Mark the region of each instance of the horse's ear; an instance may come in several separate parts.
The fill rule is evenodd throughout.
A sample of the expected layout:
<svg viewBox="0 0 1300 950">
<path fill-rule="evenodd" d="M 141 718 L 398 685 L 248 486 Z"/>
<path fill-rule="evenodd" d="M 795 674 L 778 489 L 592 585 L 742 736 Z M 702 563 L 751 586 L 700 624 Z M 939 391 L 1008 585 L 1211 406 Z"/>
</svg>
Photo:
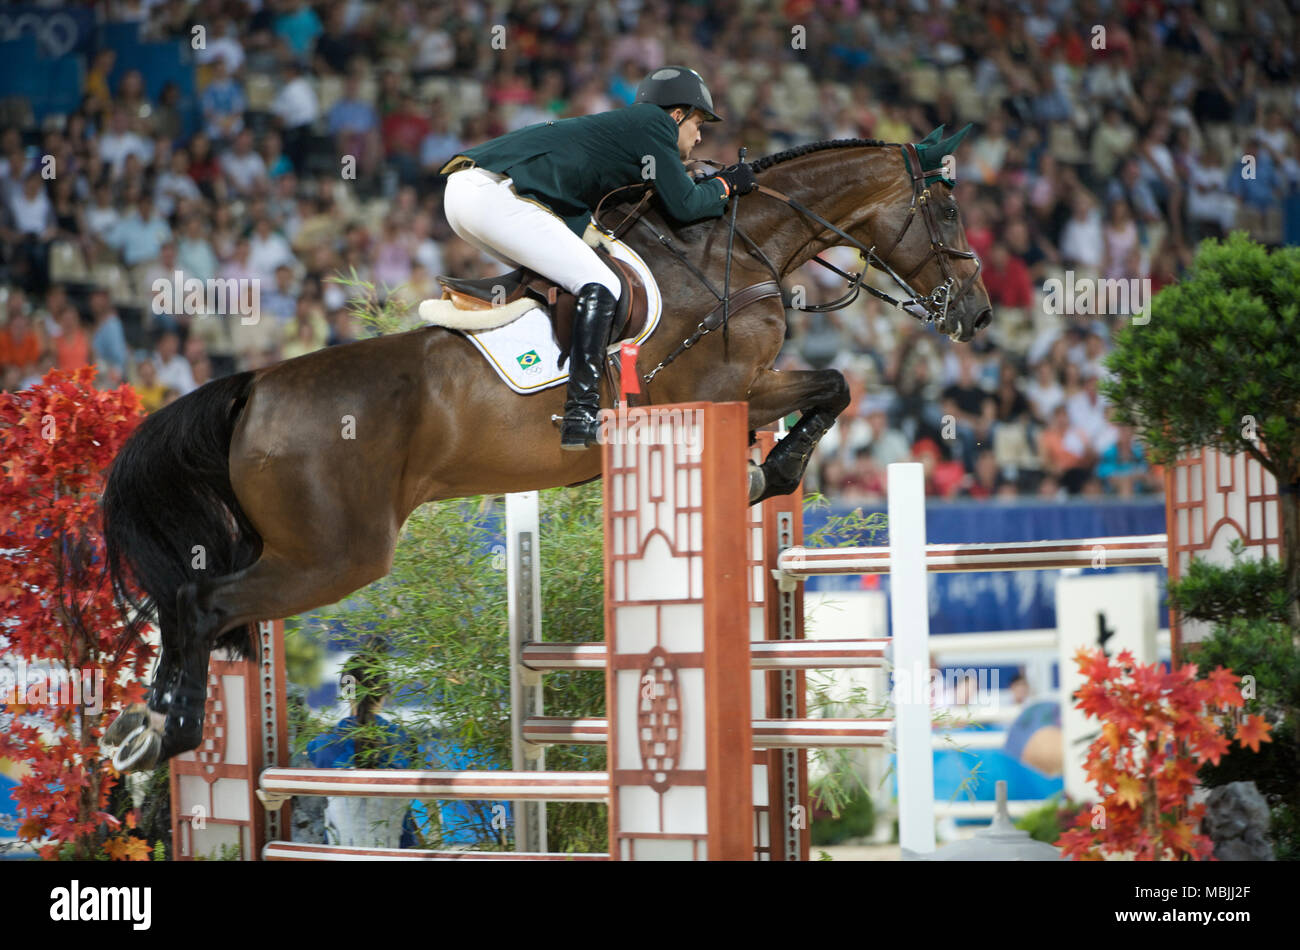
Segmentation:
<svg viewBox="0 0 1300 950">
<path fill-rule="evenodd" d="M 943 155 L 953 154 L 956 150 L 964 138 L 972 128 L 972 124 L 969 123 L 956 133 L 941 142 L 939 146 L 939 153 Z"/>
<path fill-rule="evenodd" d="M 945 125 L 941 125 L 935 129 L 920 142 L 916 144 L 919 149 L 922 146 L 930 146 L 935 145 L 940 141 L 945 129 Z"/>
</svg>

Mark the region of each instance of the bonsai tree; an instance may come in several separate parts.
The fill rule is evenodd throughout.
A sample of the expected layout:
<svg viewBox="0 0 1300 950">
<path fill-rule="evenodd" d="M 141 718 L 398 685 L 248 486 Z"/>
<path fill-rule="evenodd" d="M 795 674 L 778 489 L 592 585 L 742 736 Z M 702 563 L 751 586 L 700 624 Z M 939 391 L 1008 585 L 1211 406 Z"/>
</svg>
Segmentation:
<svg viewBox="0 0 1300 950">
<path fill-rule="evenodd" d="M 1184 579 L 1170 586 L 1170 601 L 1185 617 L 1217 624 L 1210 638 L 1196 645 L 1196 659 L 1202 670 L 1221 665 L 1251 678 L 1243 712 L 1260 715 L 1272 728 L 1275 741 L 1257 750 L 1234 745 L 1221 758 L 1200 768 L 1200 782 L 1211 787 L 1239 780 L 1254 781 L 1268 800 L 1279 857 L 1294 854 L 1300 834 L 1299 764 L 1294 754 L 1300 746 L 1300 684 L 1294 674 L 1300 642 L 1300 515 L 1296 493 L 1300 488 L 1300 248 L 1270 251 L 1236 232 L 1225 241 L 1203 242 L 1187 279 L 1164 289 L 1152 302 L 1149 324 L 1131 326 L 1118 334 L 1108 365 L 1115 377 L 1101 385 L 1120 422 L 1138 427 L 1154 461 L 1167 464 L 1190 451 L 1207 446 L 1228 454 L 1247 453 L 1278 479 L 1283 563 L 1240 560 L 1226 568 L 1194 561 Z M 1227 723 L 1227 737 L 1239 737 L 1239 723 Z"/>
<path fill-rule="evenodd" d="M 1107 366 L 1115 376 L 1100 387 L 1121 423 L 1137 427 L 1153 461 L 1166 465 L 1192 450 L 1209 447 L 1228 454 L 1247 453 L 1275 476 L 1279 485 L 1287 618 L 1293 637 L 1300 636 L 1300 509 L 1296 493 L 1300 488 L 1300 247 L 1269 250 L 1236 232 L 1224 241 L 1204 241 L 1185 280 L 1162 289 L 1151 304 L 1148 323 L 1130 325 L 1119 333 Z"/>
</svg>

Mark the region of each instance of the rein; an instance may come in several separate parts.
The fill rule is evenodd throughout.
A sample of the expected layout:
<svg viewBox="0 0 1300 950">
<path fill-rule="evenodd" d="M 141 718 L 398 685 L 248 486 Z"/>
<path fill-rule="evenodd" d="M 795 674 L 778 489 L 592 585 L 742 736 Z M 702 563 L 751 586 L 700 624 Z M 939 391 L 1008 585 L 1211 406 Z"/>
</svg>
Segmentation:
<svg viewBox="0 0 1300 950">
<path fill-rule="evenodd" d="M 913 195 L 905 222 L 887 250 L 877 254 L 875 246 L 869 248 L 798 201 L 779 191 L 763 185 L 757 185 L 755 190 L 785 204 L 797 213 L 839 236 L 863 255 L 864 267 L 858 274 L 850 274 L 815 255 L 811 260 L 844 278 L 849 285 L 845 294 L 830 303 L 790 308 L 802 312 L 826 312 L 841 309 L 853 302 L 862 290 L 924 322 L 945 325 L 949 306 L 972 289 L 983 266 L 973 251 L 963 251 L 946 246 L 942 240 L 930 201 L 930 190 L 925 184 L 925 179 L 942 173 L 941 169 L 923 169 L 915 146 L 910 143 L 898 146 L 907 153 L 912 169 Z M 900 244 L 920 209 L 926 225 L 931 251 L 905 276 L 900 276 L 885 260 Z M 945 280 L 928 295 L 918 294 L 908 283 L 936 255 Z M 863 282 L 872 266 L 888 275 L 908 296 L 900 300 Z M 976 270 L 968 279 L 959 282 L 949 263 L 949 257 L 976 260 Z M 740 235 L 774 275 L 775 267 L 742 230 Z M 704 164 L 721 167 L 720 163 L 709 160 L 699 160 Z"/>
<path fill-rule="evenodd" d="M 785 307 L 803 312 L 826 312 L 842 309 L 854 301 L 862 290 L 926 323 L 936 324 L 946 332 L 949 307 L 972 289 L 983 266 L 973 251 L 964 251 L 944 245 L 931 203 L 926 179 L 943 173 L 941 169 L 923 169 L 916 147 L 909 143 L 898 146 L 910 160 L 913 194 L 906 218 L 887 250 L 877 254 L 876 246 L 868 247 L 791 196 L 757 183 L 754 190 L 783 203 L 799 214 L 838 236 L 861 253 L 865 264 L 860 272 L 852 275 L 815 255 L 810 259 L 845 279 L 849 287 L 842 296 L 827 304 L 792 307 L 780 285 L 779 270 L 751 237 L 735 224 L 736 205 L 732 209 L 728 238 L 724 290 L 720 292 L 697 265 L 674 244 L 670 236 L 657 230 L 642 214 L 653 192 L 653 187 L 637 184 L 615 188 L 601 199 L 592 217 L 597 227 L 612 239 L 618 239 L 638 222 L 648 228 L 662 246 L 684 265 L 719 301 L 693 332 L 642 379 L 647 383 L 706 334 L 722 325 L 725 334 L 729 313 L 768 296 L 780 296 Z M 919 211 L 924 220 L 930 245 L 929 253 L 906 275 L 901 277 L 885 259 L 899 246 Z M 753 256 L 773 274 L 773 280 L 748 286 L 733 296 L 730 292 L 730 275 L 734 238 L 738 234 Z M 600 224 L 600 211 L 610 197 L 628 189 L 646 187 L 645 193 L 614 229 Z M 918 294 L 908 283 L 936 256 L 944 279 L 927 295 Z M 901 300 L 863 282 L 873 266 L 890 277 L 906 296 Z M 975 273 L 961 282 L 952 271 L 950 258 L 975 260 Z M 723 164 L 701 158 L 696 162 L 721 169 Z"/>
</svg>

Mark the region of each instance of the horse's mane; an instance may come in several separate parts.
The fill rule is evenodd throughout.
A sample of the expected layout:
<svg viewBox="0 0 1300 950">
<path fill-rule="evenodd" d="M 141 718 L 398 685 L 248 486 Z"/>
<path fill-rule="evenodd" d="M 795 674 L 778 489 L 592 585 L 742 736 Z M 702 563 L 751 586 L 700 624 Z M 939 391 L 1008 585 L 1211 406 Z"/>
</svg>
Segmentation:
<svg viewBox="0 0 1300 950">
<path fill-rule="evenodd" d="M 753 169 L 757 172 L 792 159 L 814 152 L 828 149 L 854 147 L 883 147 L 891 144 L 880 140 L 853 138 L 820 141 L 797 146 L 783 151 L 762 157 L 751 163 Z"/>
</svg>

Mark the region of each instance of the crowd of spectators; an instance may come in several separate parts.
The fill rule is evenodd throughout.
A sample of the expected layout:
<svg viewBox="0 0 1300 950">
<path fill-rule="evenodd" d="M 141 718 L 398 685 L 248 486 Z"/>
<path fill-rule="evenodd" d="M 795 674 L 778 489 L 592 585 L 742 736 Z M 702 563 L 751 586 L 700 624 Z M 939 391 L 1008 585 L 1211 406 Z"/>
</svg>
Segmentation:
<svg viewBox="0 0 1300 950">
<path fill-rule="evenodd" d="M 476 0 L 306 3 L 300 0 L 129 0 L 97 5 L 110 20 L 139 22 L 141 41 L 190 45 L 200 24 L 207 41 L 193 52 L 194 97 L 167 81 L 151 97 L 147 77 L 105 46 L 86 60 L 79 110 L 0 132 L 0 266 L 4 266 L 0 369 L 4 389 L 30 385 L 48 369 L 97 362 L 106 385 L 130 380 L 151 410 L 212 378 L 356 339 L 362 331 L 335 276 L 353 274 L 412 304 L 435 294 L 435 275 L 483 276 L 505 269 L 452 234 L 441 211 L 440 166 L 461 149 L 531 123 L 625 106 L 642 75 L 666 62 L 692 65 L 707 79 L 725 123 L 708 125 L 696 154 L 730 162 L 743 144 L 754 157 L 807 141 L 855 137 L 914 142 L 938 125 L 976 124 L 957 158 L 957 197 L 995 309 L 994 327 L 973 345 L 953 344 L 864 294 L 848 308 L 826 314 L 793 313 L 780 368 L 837 367 L 849 378 L 854 402 L 824 440 L 810 469 L 810 485 L 841 501 L 879 501 L 888 462 L 915 458 L 927 464 L 930 492 L 943 497 L 1133 495 L 1163 490 L 1132 431 L 1116 425 L 1097 389 L 1112 336 L 1133 314 L 1057 315 L 1044 306 L 1043 282 L 1062 275 L 1148 280 L 1153 291 L 1179 277 L 1199 239 L 1242 227 L 1267 244 L 1295 238 L 1300 172 L 1296 19 L 1280 1 L 1191 3 L 951 0 L 717 0 L 487 4 Z M 255 279 L 261 289 L 257 319 L 159 307 L 153 288 L 179 271 L 186 278 Z M 818 303 L 842 293 L 831 272 L 812 266 L 791 277 Z M 826 257 L 851 270 L 856 254 L 835 248 Z"/>
</svg>

